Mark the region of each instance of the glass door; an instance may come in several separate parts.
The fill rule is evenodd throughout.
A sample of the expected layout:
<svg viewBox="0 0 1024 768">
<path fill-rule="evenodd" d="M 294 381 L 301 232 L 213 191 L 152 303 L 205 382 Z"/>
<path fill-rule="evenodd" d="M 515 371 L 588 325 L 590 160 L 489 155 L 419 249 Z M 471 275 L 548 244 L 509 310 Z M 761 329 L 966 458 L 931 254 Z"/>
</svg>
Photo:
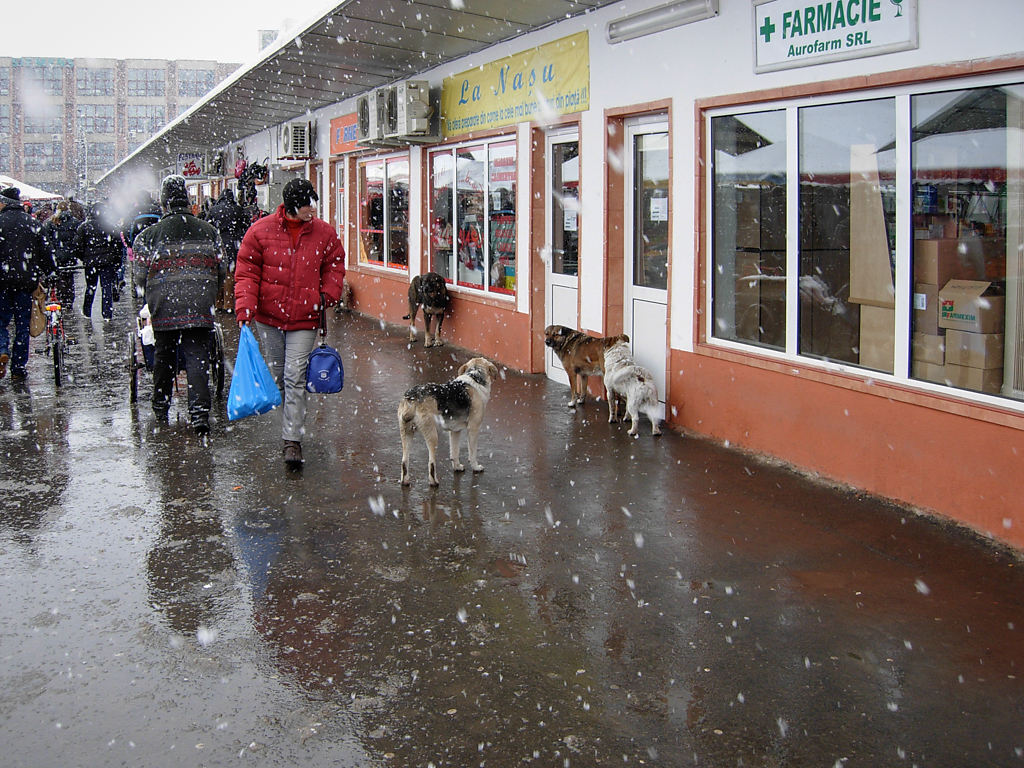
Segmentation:
<svg viewBox="0 0 1024 768">
<path fill-rule="evenodd" d="M 546 140 L 546 205 L 545 312 L 546 325 L 558 324 L 578 329 L 578 287 L 580 218 L 579 195 L 579 133 L 574 130 L 549 133 Z M 561 365 L 557 355 L 549 348 L 545 346 L 545 369 L 549 378 L 567 383 L 568 377 Z"/>
<path fill-rule="evenodd" d="M 626 209 L 624 219 L 626 223 L 624 321 L 625 332 L 630 336 L 635 361 L 654 373 L 660 399 L 664 404 L 666 388 L 667 314 L 670 202 L 669 185 L 669 138 L 667 122 L 663 118 L 655 121 L 638 121 L 627 125 Z"/>
</svg>

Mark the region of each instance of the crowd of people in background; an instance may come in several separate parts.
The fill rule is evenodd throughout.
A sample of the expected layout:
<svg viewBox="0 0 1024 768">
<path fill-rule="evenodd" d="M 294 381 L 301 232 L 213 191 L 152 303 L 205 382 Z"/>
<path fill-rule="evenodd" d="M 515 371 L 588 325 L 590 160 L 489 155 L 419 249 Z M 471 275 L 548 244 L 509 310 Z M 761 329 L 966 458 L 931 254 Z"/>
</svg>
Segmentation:
<svg viewBox="0 0 1024 768">
<path fill-rule="evenodd" d="M 188 382 L 188 414 L 193 431 L 204 438 L 209 432 L 211 350 L 209 340 L 215 312 L 236 313 L 239 326 L 253 325 L 272 375 L 282 395 L 282 452 L 285 464 L 294 469 L 302 465 L 301 439 L 304 433 L 306 368 L 322 309 L 340 301 L 345 273 L 344 251 L 333 226 L 316 217 L 317 192 L 309 181 L 295 178 L 283 188 L 283 203 L 271 215 L 260 210 L 250 194 L 240 205 L 230 188 L 201 208 L 190 201 L 184 177 L 172 174 L 162 181 L 159 203 L 143 191 L 120 216 L 112 201 L 96 201 L 84 207 L 72 198 L 33 209 L 14 186 L 0 191 L 0 380 L 10 372 L 14 382 L 26 379 L 33 293 L 40 286 L 52 291 L 63 308 L 75 306 L 75 269 L 85 269 L 81 312 L 90 319 L 97 288 L 101 293 L 100 311 L 103 322 L 112 321 L 115 305 L 126 293 L 126 264 L 134 262 L 131 287 L 155 333 L 153 411 L 158 422 L 167 423 L 174 378 L 184 369 Z M 8 328 L 14 322 L 13 346 Z"/>
</svg>

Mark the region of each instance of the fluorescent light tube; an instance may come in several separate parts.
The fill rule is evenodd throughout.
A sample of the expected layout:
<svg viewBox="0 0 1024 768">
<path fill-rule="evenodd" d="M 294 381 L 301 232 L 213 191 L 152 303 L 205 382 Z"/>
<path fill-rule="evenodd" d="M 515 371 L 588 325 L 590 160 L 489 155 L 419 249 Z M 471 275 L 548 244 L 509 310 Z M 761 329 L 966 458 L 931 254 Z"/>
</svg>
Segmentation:
<svg viewBox="0 0 1024 768">
<path fill-rule="evenodd" d="M 630 15 L 608 23 L 607 28 L 607 38 L 610 43 L 616 43 L 663 31 L 718 15 L 719 0 L 678 0 Z"/>
</svg>

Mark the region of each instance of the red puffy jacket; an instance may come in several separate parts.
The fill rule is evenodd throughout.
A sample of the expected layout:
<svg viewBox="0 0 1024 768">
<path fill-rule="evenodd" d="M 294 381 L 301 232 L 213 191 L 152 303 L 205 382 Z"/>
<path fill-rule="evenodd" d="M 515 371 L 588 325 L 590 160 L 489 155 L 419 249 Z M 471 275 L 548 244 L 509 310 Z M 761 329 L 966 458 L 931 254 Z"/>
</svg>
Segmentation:
<svg viewBox="0 0 1024 768">
<path fill-rule="evenodd" d="M 284 206 L 280 205 L 276 212 L 253 223 L 246 232 L 238 250 L 234 279 L 235 311 L 239 321 L 255 320 L 286 331 L 317 328 L 319 324 L 319 296 L 322 291 L 327 306 L 337 303 L 341 295 L 345 272 L 345 255 L 343 247 L 332 226 L 316 217 L 301 228 L 297 245 L 294 249 L 284 221 Z"/>
</svg>

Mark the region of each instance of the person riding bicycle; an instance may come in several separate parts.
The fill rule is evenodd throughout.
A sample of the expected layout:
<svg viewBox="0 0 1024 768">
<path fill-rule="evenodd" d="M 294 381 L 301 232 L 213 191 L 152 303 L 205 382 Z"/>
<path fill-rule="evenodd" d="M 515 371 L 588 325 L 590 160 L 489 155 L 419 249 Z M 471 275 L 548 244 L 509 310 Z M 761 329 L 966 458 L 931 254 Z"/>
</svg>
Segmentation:
<svg viewBox="0 0 1024 768">
<path fill-rule="evenodd" d="M 62 306 L 69 307 L 73 305 L 75 293 L 74 273 L 68 269 L 79 264 L 74 252 L 74 239 L 80 220 L 75 217 L 68 202 L 62 200 L 57 206 L 55 214 L 46 220 L 43 230 L 53 250 L 58 270 L 56 277 L 57 298 Z"/>
</svg>

